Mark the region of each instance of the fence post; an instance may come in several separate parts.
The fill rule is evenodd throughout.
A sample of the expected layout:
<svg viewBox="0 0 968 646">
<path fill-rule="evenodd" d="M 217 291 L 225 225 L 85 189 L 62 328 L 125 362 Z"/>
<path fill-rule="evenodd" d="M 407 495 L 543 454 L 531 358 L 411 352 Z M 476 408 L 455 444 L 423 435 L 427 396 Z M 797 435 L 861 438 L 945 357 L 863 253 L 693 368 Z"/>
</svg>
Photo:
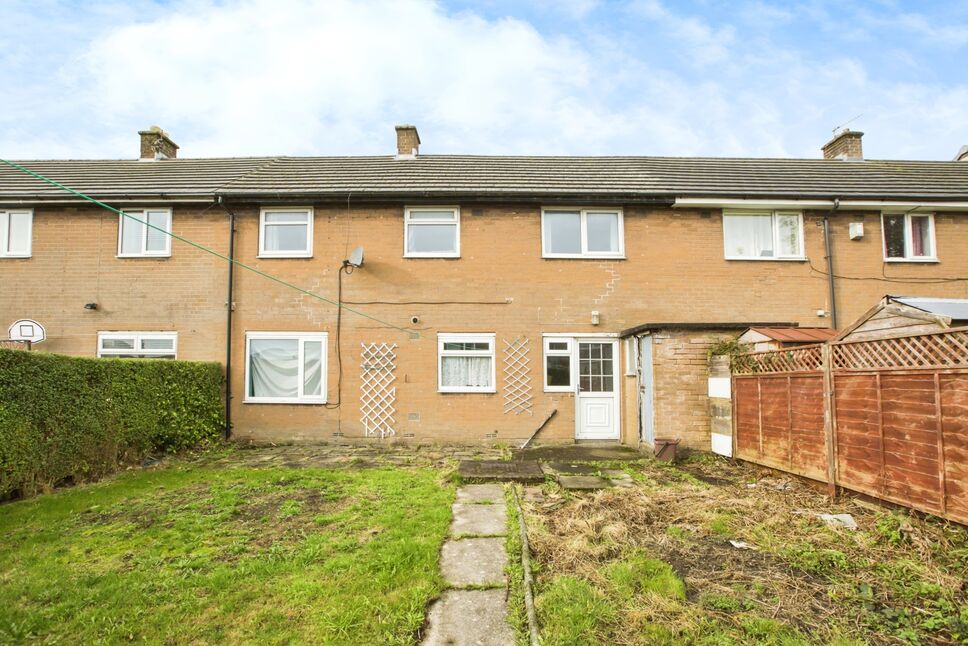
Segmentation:
<svg viewBox="0 0 968 646">
<path fill-rule="evenodd" d="M 824 425 L 826 449 L 827 465 L 828 495 L 832 498 L 836 497 L 837 489 L 836 442 L 836 421 L 834 399 L 834 390 L 833 367 L 831 346 L 828 342 L 821 346 L 823 377 L 824 407 Z"/>
</svg>

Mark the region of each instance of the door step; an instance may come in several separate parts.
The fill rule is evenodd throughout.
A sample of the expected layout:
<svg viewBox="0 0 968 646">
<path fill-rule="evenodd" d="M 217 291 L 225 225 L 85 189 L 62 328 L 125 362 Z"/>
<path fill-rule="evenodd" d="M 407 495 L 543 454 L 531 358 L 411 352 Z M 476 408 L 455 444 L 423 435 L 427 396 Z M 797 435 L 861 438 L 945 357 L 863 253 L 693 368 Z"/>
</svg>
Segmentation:
<svg viewBox="0 0 968 646">
<path fill-rule="evenodd" d="M 539 483 L 544 481 L 544 474 L 537 460 L 514 460 L 510 461 L 494 460 L 462 460 L 458 467 L 458 474 L 467 481 L 486 482 L 508 481 L 528 483 Z"/>
</svg>

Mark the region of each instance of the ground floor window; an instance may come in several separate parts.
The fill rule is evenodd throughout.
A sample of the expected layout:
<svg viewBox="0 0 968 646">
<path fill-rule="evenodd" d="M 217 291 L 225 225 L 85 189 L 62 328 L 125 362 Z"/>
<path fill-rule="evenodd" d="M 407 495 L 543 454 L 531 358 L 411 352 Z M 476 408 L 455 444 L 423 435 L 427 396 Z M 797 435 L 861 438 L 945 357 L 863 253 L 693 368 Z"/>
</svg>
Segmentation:
<svg viewBox="0 0 968 646">
<path fill-rule="evenodd" d="M 495 334 L 438 334 L 438 391 L 443 392 L 495 392 Z"/>
<path fill-rule="evenodd" d="M 572 370 L 573 340 L 566 338 L 546 338 L 544 340 L 544 358 L 545 376 L 544 391 L 549 392 L 570 392 L 574 390 L 572 379 Z"/>
<path fill-rule="evenodd" d="M 133 358 L 157 358 L 172 359 L 176 358 L 177 344 L 177 332 L 99 332 L 97 356 L 102 357 Z"/>
<path fill-rule="evenodd" d="M 326 381 L 327 369 L 326 352 L 328 335 L 324 333 L 297 333 L 251 332 L 246 335 L 246 386 L 245 401 L 252 403 L 326 403 Z"/>
</svg>

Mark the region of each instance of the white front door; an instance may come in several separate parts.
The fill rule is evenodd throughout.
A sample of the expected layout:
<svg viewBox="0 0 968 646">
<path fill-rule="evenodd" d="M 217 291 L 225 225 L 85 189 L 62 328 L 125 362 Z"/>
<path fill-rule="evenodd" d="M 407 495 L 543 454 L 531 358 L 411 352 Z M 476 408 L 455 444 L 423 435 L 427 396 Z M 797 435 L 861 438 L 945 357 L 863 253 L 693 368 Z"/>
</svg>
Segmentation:
<svg viewBox="0 0 968 646">
<path fill-rule="evenodd" d="M 618 342 L 614 340 L 578 340 L 577 384 L 576 439 L 619 440 L 619 402 L 618 385 L 619 381 Z"/>
</svg>

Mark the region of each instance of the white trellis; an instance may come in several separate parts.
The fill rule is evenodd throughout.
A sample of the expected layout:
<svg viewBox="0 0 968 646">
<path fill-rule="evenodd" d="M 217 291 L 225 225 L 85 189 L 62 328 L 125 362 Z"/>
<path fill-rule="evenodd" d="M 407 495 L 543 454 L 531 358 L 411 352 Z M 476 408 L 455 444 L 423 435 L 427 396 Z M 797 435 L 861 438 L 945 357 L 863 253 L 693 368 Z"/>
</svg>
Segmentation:
<svg viewBox="0 0 968 646">
<path fill-rule="evenodd" d="M 394 375 L 397 345 L 384 343 L 361 343 L 361 422 L 368 437 L 378 435 L 382 438 L 395 435 L 394 424 L 396 386 L 392 385 L 396 379 Z"/>
<path fill-rule="evenodd" d="M 530 375 L 529 340 L 525 335 L 512 340 L 504 339 L 504 352 L 503 359 L 505 380 L 504 397 L 504 414 L 512 412 L 516 414 L 527 413 L 533 415 L 533 409 L 532 380 Z"/>
</svg>

